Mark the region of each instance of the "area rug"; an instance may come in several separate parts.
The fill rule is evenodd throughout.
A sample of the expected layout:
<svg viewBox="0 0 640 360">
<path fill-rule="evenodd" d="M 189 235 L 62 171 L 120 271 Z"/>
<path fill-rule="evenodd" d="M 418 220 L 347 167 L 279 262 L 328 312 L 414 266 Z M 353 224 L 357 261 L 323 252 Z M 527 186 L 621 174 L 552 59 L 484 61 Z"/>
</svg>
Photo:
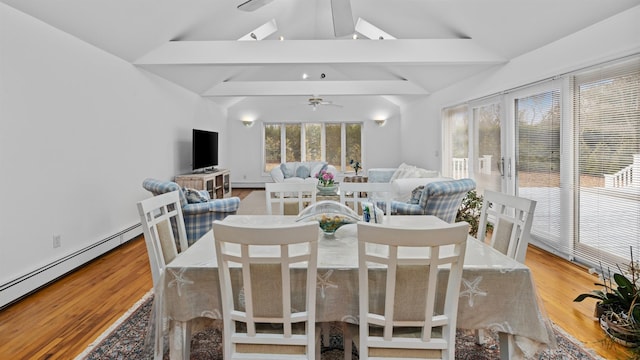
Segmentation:
<svg viewBox="0 0 640 360">
<path fill-rule="evenodd" d="M 135 360 L 149 359 L 153 358 L 151 348 L 145 344 L 148 323 L 152 306 L 153 296 L 148 294 L 126 314 L 75 359 L 77 360 L 120 359 Z M 485 345 L 475 345 L 475 332 L 458 329 L 456 337 L 456 359 L 463 360 L 482 360 L 499 359 L 500 353 L 496 334 L 490 331 L 486 331 L 487 341 Z M 193 333 L 191 341 L 191 360 L 222 359 L 222 335 L 219 322 L 214 322 L 209 326 Z M 535 359 L 546 360 L 601 360 L 603 359 L 587 349 L 578 341 L 554 325 L 554 331 L 558 344 L 558 348 L 553 350 L 546 350 L 538 355 Z M 341 335 L 337 326 L 331 328 L 329 344 L 322 344 L 322 360 L 337 360 L 343 358 Z M 164 359 L 169 359 L 168 353 L 165 345 Z M 353 359 L 359 359 L 354 349 Z"/>
<path fill-rule="evenodd" d="M 237 211 L 237 215 L 262 215 L 266 214 L 266 195 L 264 190 L 256 190 L 253 191 L 243 199 L 241 201 Z"/>
</svg>

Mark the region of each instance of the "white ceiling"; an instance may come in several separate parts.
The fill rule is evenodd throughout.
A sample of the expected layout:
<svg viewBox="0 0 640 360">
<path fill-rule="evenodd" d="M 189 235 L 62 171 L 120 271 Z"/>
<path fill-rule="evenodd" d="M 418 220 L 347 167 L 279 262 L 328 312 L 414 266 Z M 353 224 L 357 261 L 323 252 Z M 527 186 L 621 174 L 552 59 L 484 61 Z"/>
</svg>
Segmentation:
<svg viewBox="0 0 640 360">
<path fill-rule="evenodd" d="M 573 33 L 618 13 L 640 4 L 640 0 L 458 0 L 350 0 L 353 22 L 363 19 L 397 39 L 369 40 L 361 33 L 357 41 L 348 36 L 335 37 L 330 0 L 275 0 L 252 12 L 236 9 L 241 0 L 0 0 L 9 5 L 95 46 L 225 106 L 257 106 L 254 97 L 276 97 L 295 106 L 314 94 L 337 103 L 348 103 L 350 98 L 368 98 L 398 104 L 407 99 L 431 93 Z M 274 18 L 278 30 L 261 41 L 236 41 Z M 309 79 L 302 80 L 302 73 L 309 74 Z"/>
</svg>

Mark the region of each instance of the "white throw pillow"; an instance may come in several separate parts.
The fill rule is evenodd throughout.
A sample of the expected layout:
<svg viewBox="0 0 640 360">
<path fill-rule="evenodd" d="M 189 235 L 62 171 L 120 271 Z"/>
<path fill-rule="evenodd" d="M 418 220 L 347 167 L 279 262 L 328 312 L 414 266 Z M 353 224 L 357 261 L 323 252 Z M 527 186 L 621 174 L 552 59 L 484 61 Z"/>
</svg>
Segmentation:
<svg viewBox="0 0 640 360">
<path fill-rule="evenodd" d="M 415 166 L 406 164 L 407 163 L 402 163 L 397 169 L 392 176 L 390 180 L 390 182 L 395 181 L 393 180 L 400 179 L 409 177 L 411 177 L 406 175 L 413 173 L 415 168 L 417 168 Z"/>
<path fill-rule="evenodd" d="M 428 170 L 420 168 L 415 168 L 414 172 L 413 173 L 413 177 L 420 178 L 428 178 L 437 177 L 439 176 L 439 172 L 435 170 Z"/>
<path fill-rule="evenodd" d="M 310 176 L 314 178 L 315 178 L 318 173 L 325 167 L 326 167 L 327 163 L 323 162 L 316 162 L 314 166 L 310 168 Z"/>
</svg>

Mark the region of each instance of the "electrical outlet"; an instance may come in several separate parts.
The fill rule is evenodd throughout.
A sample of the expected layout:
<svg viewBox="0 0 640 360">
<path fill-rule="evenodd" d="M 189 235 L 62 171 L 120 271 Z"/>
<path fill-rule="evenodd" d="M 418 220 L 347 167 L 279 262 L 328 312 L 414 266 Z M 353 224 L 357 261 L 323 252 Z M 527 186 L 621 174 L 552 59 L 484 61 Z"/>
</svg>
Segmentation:
<svg viewBox="0 0 640 360">
<path fill-rule="evenodd" d="M 53 238 L 53 248 L 59 248 L 61 245 L 61 235 L 54 235 Z"/>
</svg>

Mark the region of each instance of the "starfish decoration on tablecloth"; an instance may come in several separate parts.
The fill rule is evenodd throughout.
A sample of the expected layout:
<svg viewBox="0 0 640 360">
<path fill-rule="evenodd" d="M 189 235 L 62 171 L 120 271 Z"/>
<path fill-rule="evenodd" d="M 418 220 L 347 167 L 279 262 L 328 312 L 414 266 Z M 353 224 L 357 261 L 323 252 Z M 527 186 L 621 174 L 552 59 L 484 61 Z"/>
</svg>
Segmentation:
<svg viewBox="0 0 640 360">
<path fill-rule="evenodd" d="M 482 279 L 482 276 L 477 276 L 474 280 L 470 281 L 466 279 L 462 278 L 462 283 L 466 289 L 460 292 L 459 297 L 467 296 L 469 298 L 468 302 L 470 308 L 474 306 L 474 298 L 477 296 L 487 296 L 487 292 L 483 291 L 484 290 L 479 289 L 479 285 Z"/>
<path fill-rule="evenodd" d="M 324 300 L 325 296 L 325 290 L 328 288 L 338 288 L 338 286 L 334 283 L 329 281 L 329 277 L 333 274 L 333 270 L 329 270 L 323 275 L 317 275 L 317 287 L 319 287 L 320 288 L 321 296 Z"/>
<path fill-rule="evenodd" d="M 178 295 L 180 298 L 182 295 L 182 287 L 187 284 L 191 285 L 195 283 L 191 280 L 186 279 L 182 276 L 187 269 L 188 268 L 182 268 L 178 270 L 168 269 L 166 270 L 173 275 L 174 279 L 169 282 L 168 285 L 169 288 L 176 286 Z"/>
</svg>

